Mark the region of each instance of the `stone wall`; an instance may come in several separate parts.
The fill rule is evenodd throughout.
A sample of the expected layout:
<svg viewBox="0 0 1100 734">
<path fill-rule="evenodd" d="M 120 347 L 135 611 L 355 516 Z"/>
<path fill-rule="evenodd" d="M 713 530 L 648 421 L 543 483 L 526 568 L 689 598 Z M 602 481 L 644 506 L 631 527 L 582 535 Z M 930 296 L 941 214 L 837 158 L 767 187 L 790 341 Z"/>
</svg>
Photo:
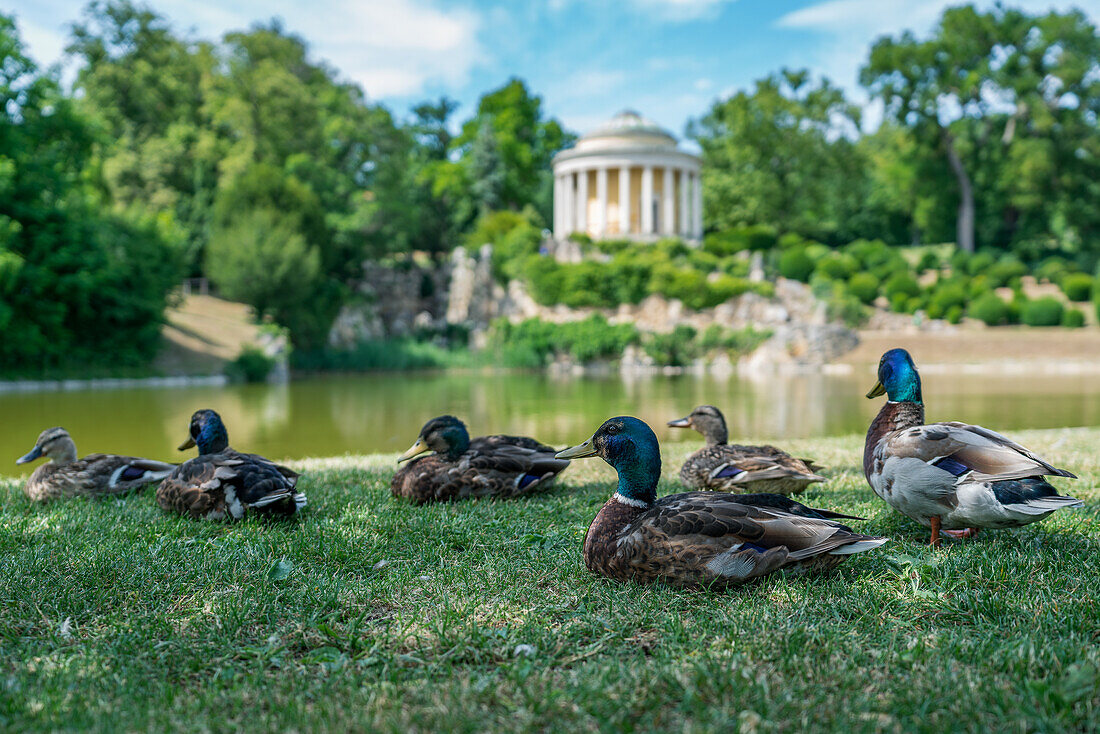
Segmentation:
<svg viewBox="0 0 1100 734">
<path fill-rule="evenodd" d="M 772 299 L 749 292 L 711 309 L 693 312 L 677 300 L 653 294 L 637 304 L 623 304 L 613 309 L 575 308 L 538 305 L 521 281 L 512 281 L 504 288 L 492 278 L 490 246 L 484 246 L 474 254 L 458 247 L 447 262 L 435 268 L 412 267 L 399 270 L 371 264 L 364 265 L 364 278 L 358 289 L 359 300 L 342 308 L 329 334 L 330 345 L 347 348 L 360 340 L 405 336 L 420 328 L 440 331 L 453 324 L 469 329 L 477 346 L 494 319 L 503 317 L 516 321 L 533 318 L 559 323 L 583 319 L 598 313 L 613 323 L 632 323 L 642 331 L 665 333 L 685 324 L 702 331 L 715 324 L 737 331 L 749 326 L 773 331 L 773 336 L 747 360 L 756 369 L 765 365 L 816 366 L 832 360 L 857 346 L 859 336 L 845 326 L 826 322 L 825 305 L 816 299 L 804 283 L 778 278 Z M 645 365 L 642 356 L 625 354 L 623 363 Z"/>
</svg>

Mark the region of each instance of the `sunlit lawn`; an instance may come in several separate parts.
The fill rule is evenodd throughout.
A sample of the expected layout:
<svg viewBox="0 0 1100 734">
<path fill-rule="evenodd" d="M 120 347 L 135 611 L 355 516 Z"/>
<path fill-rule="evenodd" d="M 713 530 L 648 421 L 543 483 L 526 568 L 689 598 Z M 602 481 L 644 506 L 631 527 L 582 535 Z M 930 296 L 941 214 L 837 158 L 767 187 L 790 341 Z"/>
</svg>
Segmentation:
<svg viewBox="0 0 1100 734">
<path fill-rule="evenodd" d="M 1100 429 L 1033 432 L 1014 435 L 1082 477 L 1059 485 L 1087 501 L 1086 510 L 1062 514 L 1021 531 L 994 532 L 932 552 L 923 545 L 927 533 L 874 499 L 858 469 L 860 437 L 791 442 L 789 447 L 829 465 L 830 482 L 805 497 L 812 504 L 865 516 L 856 527 L 896 539 L 823 577 L 775 577 L 724 595 L 607 583 L 584 570 L 578 551 L 587 525 L 609 493 L 614 472 L 598 460 L 578 461 L 548 495 L 521 500 L 413 508 L 389 496 L 392 456 L 301 462 L 311 506 L 297 524 L 206 525 L 166 516 L 156 508 L 151 491 L 124 500 L 32 506 L 10 480 L 0 487 L 0 728 L 12 731 L 56 729 L 143 730 L 576 730 L 801 730 L 1052 731 L 1100 729 L 1100 491 Z M 662 492 L 670 492 L 686 446 L 667 456 Z"/>
</svg>

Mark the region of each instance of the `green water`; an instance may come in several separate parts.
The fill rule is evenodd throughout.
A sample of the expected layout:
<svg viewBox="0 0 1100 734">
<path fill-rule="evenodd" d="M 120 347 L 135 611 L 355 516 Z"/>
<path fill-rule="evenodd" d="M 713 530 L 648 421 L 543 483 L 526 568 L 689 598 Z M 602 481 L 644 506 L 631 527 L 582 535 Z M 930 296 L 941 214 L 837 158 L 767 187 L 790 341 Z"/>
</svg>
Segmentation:
<svg viewBox="0 0 1100 734">
<path fill-rule="evenodd" d="M 575 443 L 587 438 L 607 416 L 631 413 L 651 423 L 662 441 L 699 441 L 697 433 L 665 428 L 665 421 L 688 413 L 695 404 L 711 402 L 725 411 L 732 441 L 742 437 L 771 440 L 862 433 L 882 402 L 862 397 L 874 380 L 869 368 L 854 375 L 808 375 L 756 379 L 700 377 L 564 378 L 538 374 L 395 374 L 307 379 L 280 386 L 250 386 L 122 389 L 114 390 L 0 394 L 0 475 L 17 475 L 14 460 L 31 448 L 41 429 L 60 424 L 71 432 L 81 453 L 110 452 L 176 460 L 185 457 L 174 449 L 186 438 L 190 413 L 199 408 L 214 408 L 223 415 L 234 447 L 278 458 L 402 451 L 412 443 L 422 423 L 437 414 L 450 413 L 463 417 L 473 434 L 503 432 L 532 435 L 557 446 Z M 925 375 L 923 380 L 930 418 L 979 423 L 1003 432 L 1031 428 L 1100 425 L 1100 379 L 1090 376 L 1017 377 Z"/>
</svg>

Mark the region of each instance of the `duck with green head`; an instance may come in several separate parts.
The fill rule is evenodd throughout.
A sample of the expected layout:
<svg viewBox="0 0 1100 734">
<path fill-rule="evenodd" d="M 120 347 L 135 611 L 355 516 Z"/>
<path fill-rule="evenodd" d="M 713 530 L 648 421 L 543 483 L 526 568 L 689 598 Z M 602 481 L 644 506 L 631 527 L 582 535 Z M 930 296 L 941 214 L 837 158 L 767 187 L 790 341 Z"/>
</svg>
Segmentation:
<svg viewBox="0 0 1100 734">
<path fill-rule="evenodd" d="M 25 464 L 44 457 L 49 460 L 34 471 L 23 487 L 25 493 L 33 502 L 81 496 L 90 497 L 114 495 L 141 488 L 148 484 L 162 480 L 176 468 L 175 464 L 135 457 L 105 454 L 92 454 L 79 459 L 74 441 L 64 428 L 56 427 L 42 431 L 31 451 L 17 460 L 16 464 Z"/>
<path fill-rule="evenodd" d="M 717 407 L 702 405 L 695 408 L 687 417 L 667 422 L 669 427 L 694 429 L 703 435 L 707 444 L 686 459 L 680 471 L 680 479 L 688 487 L 739 493 L 748 491 L 783 494 L 800 494 L 810 484 L 826 480 L 816 473 L 820 468 L 810 460 L 797 458 L 771 445 L 748 445 L 728 444 L 728 431 L 724 417 Z"/>
<path fill-rule="evenodd" d="M 295 515 L 306 503 L 306 496 L 296 489 L 299 474 L 261 456 L 240 453 L 229 447 L 227 431 L 219 415 L 214 410 L 198 410 L 191 417 L 189 436 L 180 447 L 181 452 L 196 446 L 200 454 L 181 465 L 161 483 L 156 494 L 159 505 L 165 510 L 198 519 L 217 520 L 238 520 L 251 513 L 263 516 L 289 517 Z"/>
<path fill-rule="evenodd" d="M 662 582 L 676 587 L 725 589 L 785 568 L 794 571 L 822 570 L 835 566 L 850 555 L 880 546 L 887 539 L 855 533 L 834 519 L 848 516 L 812 509 L 779 494 L 733 494 L 712 491 L 680 493 L 657 498 L 656 491 L 661 472 L 660 446 L 650 426 L 635 417 L 622 416 L 609 419 L 586 442 L 557 454 L 562 458 L 572 459 L 595 456 L 603 458 L 618 474 L 617 488 L 590 525 L 584 541 L 584 562 L 591 572 L 624 582 Z"/>
<path fill-rule="evenodd" d="M 1015 528 L 1044 519 L 1058 509 L 1083 506 L 1079 499 L 1061 495 L 1043 478 L 1047 476 L 1076 477 L 1068 471 L 1056 468 L 1026 448 L 984 427 L 956 422 L 926 424 L 920 378 L 911 356 L 905 349 L 892 349 L 883 355 L 878 366 L 878 380 L 866 397 L 873 398 L 886 394 L 889 399 L 872 422 L 867 433 L 863 461 L 864 473 L 873 491 L 895 509 L 931 530 L 930 544 L 938 548 L 941 533 L 956 537 L 972 537 L 981 528 Z"/>
<path fill-rule="evenodd" d="M 568 466 L 569 462 L 555 457 L 555 449 L 526 436 L 492 435 L 471 439 L 463 422 L 454 416 L 444 415 L 432 419 L 423 426 L 415 442 L 397 461 L 409 463 L 395 473 L 391 483 L 391 493 L 418 503 L 458 500 L 479 497 L 511 497 L 525 495 L 548 486 L 558 474 Z"/>
</svg>

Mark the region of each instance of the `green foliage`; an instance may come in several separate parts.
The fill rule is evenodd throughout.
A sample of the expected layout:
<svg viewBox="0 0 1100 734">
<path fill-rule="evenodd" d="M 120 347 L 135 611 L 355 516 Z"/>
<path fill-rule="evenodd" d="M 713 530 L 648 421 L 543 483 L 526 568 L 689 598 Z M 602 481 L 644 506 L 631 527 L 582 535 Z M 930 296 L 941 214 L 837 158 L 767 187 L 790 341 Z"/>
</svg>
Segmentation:
<svg viewBox="0 0 1100 734">
<path fill-rule="evenodd" d="M 779 258 L 778 266 L 780 274 L 784 277 L 807 283 L 815 268 L 815 262 L 807 253 L 805 248 L 793 248 L 782 253 Z"/>
<path fill-rule="evenodd" d="M 399 371 L 470 366 L 473 360 L 469 352 L 464 349 L 449 349 L 433 342 L 417 339 L 399 338 L 395 339 L 365 340 L 348 349 L 326 348 L 295 350 L 291 362 L 295 369 L 305 371 L 337 371 L 350 372 L 373 371 Z"/>
<path fill-rule="evenodd" d="M 703 247 L 705 251 L 721 257 L 725 257 L 745 250 L 754 251 L 767 251 L 777 246 L 778 239 L 776 230 L 769 224 L 747 226 L 740 226 L 709 233 L 704 237 Z"/>
<path fill-rule="evenodd" d="M 1015 256 L 1004 256 L 984 272 L 994 287 L 1002 287 L 1018 285 L 1022 277 L 1028 273 L 1028 267 Z"/>
<path fill-rule="evenodd" d="M 1094 285 L 1094 278 L 1088 274 L 1082 273 L 1068 273 L 1062 279 L 1060 285 L 1063 292 L 1070 301 L 1076 302 L 1089 301 L 1092 296 Z"/>
<path fill-rule="evenodd" d="M 700 353 L 699 345 L 696 340 L 697 333 L 695 329 L 687 325 L 682 324 L 677 326 L 669 333 L 649 333 L 643 341 L 643 347 L 647 354 L 659 365 L 678 366 L 685 366 L 690 364 Z"/>
<path fill-rule="evenodd" d="M 0 326 L 5 332 L 0 346 L 0 369 L 32 375 L 52 370 L 103 365 L 124 367 L 147 364 L 160 345 L 159 330 L 169 291 L 181 274 L 181 240 L 172 218 L 132 209 L 106 210 L 84 182 L 93 175 L 94 129 L 63 95 L 53 77 L 40 73 L 25 54 L 11 18 L 0 15 L 0 198 Z"/>
<path fill-rule="evenodd" d="M 1085 326 L 1085 315 L 1080 309 L 1074 308 L 1069 308 L 1064 311 L 1061 322 L 1061 325 L 1068 328 L 1079 328 Z"/>
<path fill-rule="evenodd" d="M 751 353 L 773 335 L 769 330 L 758 330 L 751 326 L 736 330 L 731 330 L 718 324 L 712 324 L 698 338 L 698 346 L 703 353 L 715 351 L 726 351 L 738 355 Z"/>
<path fill-rule="evenodd" d="M 993 291 L 986 291 L 968 304 L 967 313 L 970 317 L 980 320 L 990 326 L 996 326 L 1007 322 L 1009 314 L 1009 305 Z"/>
<path fill-rule="evenodd" d="M 956 279 L 937 282 L 928 299 L 926 311 L 930 318 L 946 318 L 948 312 L 955 308 L 961 309 L 966 306 L 968 296 L 965 281 Z"/>
<path fill-rule="evenodd" d="M 834 280 L 846 281 L 859 270 L 859 262 L 849 254 L 842 252 L 832 252 L 820 260 L 816 265 L 815 274 Z"/>
<path fill-rule="evenodd" d="M 1052 297 L 1043 297 L 1028 301 L 1022 306 L 1020 318 L 1023 323 L 1030 326 L 1056 326 L 1062 323 L 1064 307 L 1061 301 Z"/>
<path fill-rule="evenodd" d="M 267 355 L 262 349 L 254 346 L 245 346 L 234 360 L 228 363 L 226 367 L 226 373 L 231 379 L 251 383 L 260 383 L 265 382 L 275 365 L 275 360 Z"/>
<path fill-rule="evenodd" d="M 920 286 L 914 277 L 908 273 L 902 272 L 897 272 L 888 278 L 883 286 L 883 292 L 888 298 L 892 300 L 904 298 L 906 301 L 910 298 L 917 296 L 920 292 Z"/>
<path fill-rule="evenodd" d="M 499 319 L 492 324 L 489 334 L 488 347 L 496 356 L 495 363 L 514 366 L 542 366 L 548 364 L 559 354 L 567 354 L 580 363 L 585 363 L 600 359 L 618 359 L 627 345 L 638 342 L 639 331 L 631 324 L 611 325 L 603 316 L 595 315 L 583 320 L 557 324 L 537 319 L 530 319 L 517 323 L 512 323 L 506 319 Z"/>
<path fill-rule="evenodd" d="M 849 294 L 850 293 L 865 304 L 870 304 L 874 301 L 878 294 L 879 288 L 879 281 L 873 274 L 865 272 L 860 272 L 853 275 L 849 280 L 847 285 Z"/>
</svg>

